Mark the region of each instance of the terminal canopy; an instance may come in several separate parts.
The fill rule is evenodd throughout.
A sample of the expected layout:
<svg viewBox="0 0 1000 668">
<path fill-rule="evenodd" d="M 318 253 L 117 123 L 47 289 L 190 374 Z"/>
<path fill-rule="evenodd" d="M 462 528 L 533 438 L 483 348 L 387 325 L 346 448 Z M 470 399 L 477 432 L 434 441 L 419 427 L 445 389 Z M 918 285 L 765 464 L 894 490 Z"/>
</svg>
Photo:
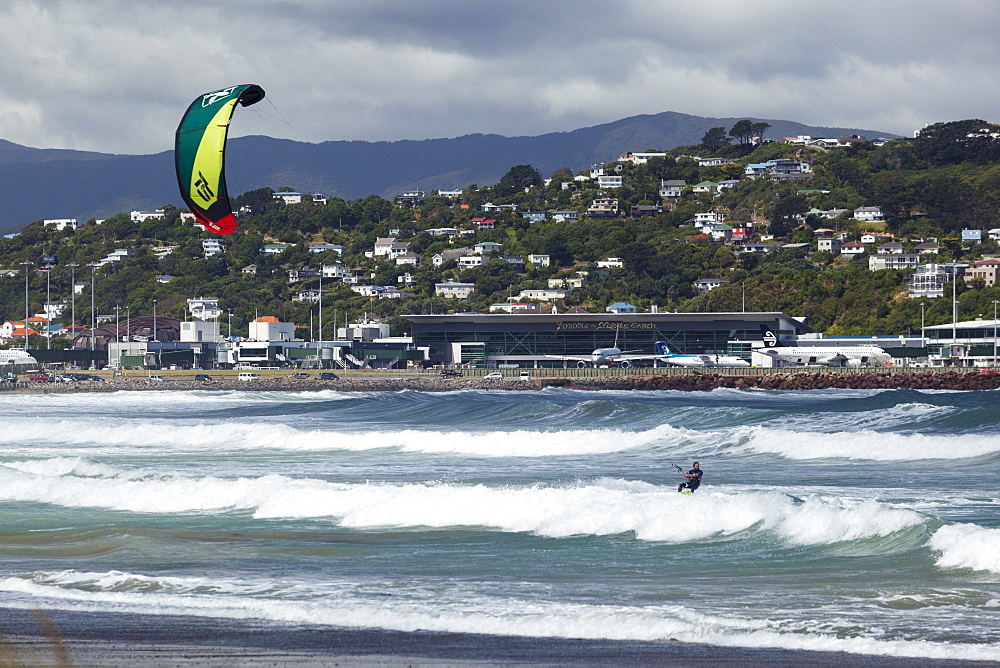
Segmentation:
<svg viewBox="0 0 1000 668">
<path fill-rule="evenodd" d="M 175 161 L 181 195 L 198 221 L 209 230 L 218 234 L 229 234 L 235 230 L 236 222 L 228 195 L 224 175 L 224 155 L 229 123 L 237 103 L 245 107 L 259 102 L 266 94 L 257 84 L 243 84 L 204 94 L 193 101 L 182 118 L 176 132 Z"/>
</svg>

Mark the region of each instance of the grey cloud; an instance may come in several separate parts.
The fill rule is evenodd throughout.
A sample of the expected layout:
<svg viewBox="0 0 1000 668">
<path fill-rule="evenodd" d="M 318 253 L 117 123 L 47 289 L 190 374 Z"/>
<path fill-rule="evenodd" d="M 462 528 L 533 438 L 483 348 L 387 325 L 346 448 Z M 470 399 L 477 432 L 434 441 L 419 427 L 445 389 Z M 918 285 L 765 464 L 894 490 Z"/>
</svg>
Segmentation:
<svg viewBox="0 0 1000 668">
<path fill-rule="evenodd" d="M 718 0 L 712 3 L 632 0 L 628 2 L 466 2 L 426 0 L 422 2 L 324 2 L 307 0 L 144 3 L 119 0 L 35 0 L 0 7 L 0 58 L 7 68 L 0 89 L 0 138 L 28 145 L 134 153 L 168 150 L 179 114 L 197 94 L 236 82 L 256 82 L 268 89 L 267 103 L 239 112 L 233 134 L 265 134 L 299 140 L 357 139 L 374 140 L 455 136 L 472 132 L 534 134 L 571 129 L 633 115 L 671 110 L 700 115 L 788 118 L 814 124 L 845 125 L 905 133 L 927 121 L 990 116 L 1000 101 L 994 73 L 1000 63 L 997 41 L 1000 5 L 974 0 L 935 4 L 900 0 L 823 2 Z"/>
</svg>

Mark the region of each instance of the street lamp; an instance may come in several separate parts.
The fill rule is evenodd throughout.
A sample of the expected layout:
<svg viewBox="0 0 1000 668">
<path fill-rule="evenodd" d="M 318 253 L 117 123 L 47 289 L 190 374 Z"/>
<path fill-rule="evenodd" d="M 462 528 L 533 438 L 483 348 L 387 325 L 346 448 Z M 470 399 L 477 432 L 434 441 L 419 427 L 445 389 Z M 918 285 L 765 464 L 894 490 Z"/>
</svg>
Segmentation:
<svg viewBox="0 0 1000 668">
<path fill-rule="evenodd" d="M 997 365 L 997 312 L 998 300 L 993 300 L 992 303 L 994 307 L 994 367 L 998 366 Z"/>
<path fill-rule="evenodd" d="M 157 341 L 157 301 L 159 300 L 153 299 L 153 320 L 152 339 L 153 343 Z"/>
<path fill-rule="evenodd" d="M 91 369 L 96 368 L 96 358 L 94 358 L 94 353 L 96 349 L 96 317 L 95 294 L 96 270 L 96 264 L 91 262 L 90 266 L 92 270 L 91 291 L 91 348 L 90 346 L 92 360 L 91 361 Z"/>
<path fill-rule="evenodd" d="M 23 325 L 24 329 L 25 345 L 24 343 L 25 352 L 27 352 L 29 343 L 28 325 L 29 311 L 28 291 L 29 271 L 29 267 L 35 263 L 29 262 L 22 262 L 21 265 L 24 266 L 25 278 L 25 312 Z"/>
<path fill-rule="evenodd" d="M 51 350 L 51 338 L 52 334 L 51 323 L 51 265 L 46 264 L 46 285 L 46 304 L 44 309 L 45 313 L 45 319 L 47 331 L 46 334 L 46 348 Z"/>
<path fill-rule="evenodd" d="M 79 266 L 79 264 L 70 264 L 71 272 L 71 327 L 73 328 L 71 333 L 74 349 L 75 347 L 75 335 L 76 331 L 75 308 L 75 296 L 76 292 L 75 285 L 75 268 Z"/>
</svg>

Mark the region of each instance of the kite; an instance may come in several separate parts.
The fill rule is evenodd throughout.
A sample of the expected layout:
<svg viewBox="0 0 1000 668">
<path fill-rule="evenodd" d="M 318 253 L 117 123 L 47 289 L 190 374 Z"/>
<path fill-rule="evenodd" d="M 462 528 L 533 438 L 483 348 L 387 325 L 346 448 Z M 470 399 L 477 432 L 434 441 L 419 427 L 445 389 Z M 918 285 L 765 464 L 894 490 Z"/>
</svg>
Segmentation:
<svg viewBox="0 0 1000 668">
<path fill-rule="evenodd" d="M 175 163 L 181 195 L 200 224 L 216 234 L 228 234 L 236 230 L 236 220 L 228 197 L 224 174 L 224 155 L 229 123 L 237 103 L 245 107 L 259 102 L 266 94 L 257 84 L 243 84 L 204 94 L 193 101 L 182 118 L 176 132 L 175 151 Z"/>
</svg>

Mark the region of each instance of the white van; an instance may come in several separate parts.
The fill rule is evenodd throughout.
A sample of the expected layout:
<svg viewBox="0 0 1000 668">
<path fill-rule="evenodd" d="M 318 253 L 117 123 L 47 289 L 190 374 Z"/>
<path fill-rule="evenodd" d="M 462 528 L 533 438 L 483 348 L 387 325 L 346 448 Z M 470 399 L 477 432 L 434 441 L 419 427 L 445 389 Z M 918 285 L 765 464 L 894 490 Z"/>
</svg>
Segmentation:
<svg viewBox="0 0 1000 668">
<path fill-rule="evenodd" d="M 250 372 L 242 372 L 238 374 L 238 381 L 255 381 L 259 379 L 258 374 Z"/>
<path fill-rule="evenodd" d="M 529 371 L 521 371 L 519 376 L 521 380 L 529 380 L 531 379 L 531 375 Z"/>
</svg>

